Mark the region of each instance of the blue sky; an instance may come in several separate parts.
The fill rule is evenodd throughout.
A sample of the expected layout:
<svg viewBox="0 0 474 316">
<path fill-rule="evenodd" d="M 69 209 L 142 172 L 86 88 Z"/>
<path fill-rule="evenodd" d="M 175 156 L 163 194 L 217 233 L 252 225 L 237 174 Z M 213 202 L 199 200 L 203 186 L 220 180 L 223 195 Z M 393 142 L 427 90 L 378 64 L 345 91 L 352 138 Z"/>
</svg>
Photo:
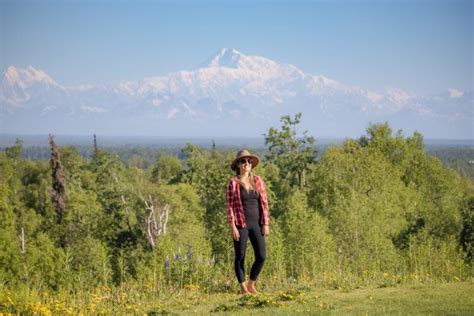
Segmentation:
<svg viewBox="0 0 474 316">
<path fill-rule="evenodd" d="M 418 93 L 427 94 L 443 92 L 450 88 L 473 90 L 473 1 L 222 1 L 0 1 L 1 21 L 1 44 L 0 67 L 4 69 L 11 65 L 19 67 L 31 66 L 43 70 L 60 83 L 65 85 L 111 83 L 123 80 L 135 80 L 179 70 L 192 69 L 224 47 L 235 48 L 245 54 L 263 56 L 282 63 L 290 63 L 311 74 L 321 74 L 347 84 L 378 90 L 388 87 L 397 87 Z"/>
</svg>

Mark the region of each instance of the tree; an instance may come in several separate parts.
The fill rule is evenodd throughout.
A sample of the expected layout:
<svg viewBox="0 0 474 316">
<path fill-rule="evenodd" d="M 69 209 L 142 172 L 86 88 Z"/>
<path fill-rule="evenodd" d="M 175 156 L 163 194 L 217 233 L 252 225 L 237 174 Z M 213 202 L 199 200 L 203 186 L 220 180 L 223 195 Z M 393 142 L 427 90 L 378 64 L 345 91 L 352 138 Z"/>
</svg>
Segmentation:
<svg viewBox="0 0 474 316">
<path fill-rule="evenodd" d="M 93 157 L 97 157 L 98 153 L 98 148 L 96 134 L 94 134 L 93 137 Z"/>
<path fill-rule="evenodd" d="M 315 276 L 318 274 L 332 269 L 336 263 L 335 246 L 332 236 L 328 232 L 328 225 L 326 220 L 320 215 L 309 208 L 307 202 L 307 198 L 301 191 L 294 189 L 290 194 L 288 198 L 283 202 L 287 211 L 282 215 L 281 220 L 285 243 L 290 246 L 285 248 L 288 275 L 293 277 L 310 276 Z"/>
<path fill-rule="evenodd" d="M 231 171 L 229 167 L 231 158 L 230 154 L 221 153 L 214 150 L 210 154 L 194 145 L 189 144 L 182 150 L 186 157 L 186 168 L 182 171 L 181 176 L 182 182 L 186 182 L 190 184 L 194 187 L 200 198 L 201 202 L 205 209 L 204 222 L 212 247 L 217 262 L 221 262 L 229 256 L 230 251 L 229 246 L 230 246 L 226 216 L 225 190 L 231 175 Z"/>
<path fill-rule="evenodd" d="M 181 173 L 182 169 L 181 161 L 177 157 L 160 154 L 156 161 L 155 165 L 152 170 L 151 174 L 152 182 L 159 184 L 166 183 L 171 181 Z"/>
<path fill-rule="evenodd" d="M 400 172 L 390 164 L 380 152 L 368 150 L 353 140 L 348 140 L 341 146 L 327 149 L 318 164 L 310 180 L 310 205 L 329 220 L 329 227 L 336 243 L 341 262 L 345 264 L 354 272 L 359 273 L 367 269 L 384 271 L 395 267 L 398 259 L 396 250 L 391 239 L 405 227 L 407 212 L 412 212 L 417 202 L 405 188 L 400 178 Z"/>
<path fill-rule="evenodd" d="M 463 226 L 462 230 L 460 234 L 460 243 L 463 249 L 467 255 L 467 259 L 471 262 L 474 257 L 474 187 L 471 183 L 466 183 L 466 188 L 467 186 L 470 190 L 465 199 L 465 204 L 462 210 L 463 220 Z"/>
<path fill-rule="evenodd" d="M 8 158 L 15 159 L 19 159 L 21 156 L 23 144 L 23 142 L 22 140 L 17 138 L 14 146 L 5 148 L 5 152 Z"/>
<path fill-rule="evenodd" d="M 280 131 L 272 127 L 265 136 L 265 145 L 267 145 L 270 153 L 266 158 L 270 161 L 275 163 L 279 167 L 281 177 L 289 181 L 291 186 L 297 185 L 301 191 L 305 184 L 305 173 L 311 164 L 315 163 L 317 150 L 315 146 L 315 138 L 307 135 L 307 131 L 303 131 L 303 137 L 298 138 L 296 132 L 296 126 L 301 122 L 301 113 L 297 113 L 293 119 L 287 114 L 280 119 L 283 124 Z"/>
<path fill-rule="evenodd" d="M 53 202 L 55 205 L 59 223 L 61 222 L 65 212 L 66 212 L 66 204 L 67 200 L 66 187 L 66 181 L 63 168 L 60 159 L 60 155 L 55 142 L 54 136 L 50 134 L 49 136 L 49 140 L 51 152 L 51 160 L 50 160 L 52 172 L 52 189 L 51 194 Z"/>
<path fill-rule="evenodd" d="M 0 178 L 0 240 L 2 241 L 0 244 L 0 282 L 11 286 L 17 282 L 21 274 L 21 258 L 20 254 L 24 252 L 20 245 L 20 240 L 17 235 L 16 228 L 17 224 L 16 217 L 8 197 L 11 195 L 9 187 Z"/>
</svg>

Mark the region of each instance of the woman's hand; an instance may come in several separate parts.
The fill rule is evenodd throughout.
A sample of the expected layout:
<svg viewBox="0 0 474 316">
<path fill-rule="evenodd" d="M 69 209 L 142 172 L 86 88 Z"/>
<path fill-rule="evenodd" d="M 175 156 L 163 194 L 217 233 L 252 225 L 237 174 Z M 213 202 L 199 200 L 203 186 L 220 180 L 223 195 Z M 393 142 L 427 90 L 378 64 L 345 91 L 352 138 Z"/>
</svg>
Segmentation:
<svg viewBox="0 0 474 316">
<path fill-rule="evenodd" d="M 235 225 L 233 225 L 230 227 L 231 233 L 231 235 L 234 240 L 239 241 L 240 237 L 239 231 Z"/>
<path fill-rule="evenodd" d="M 263 228 L 263 232 L 262 232 L 264 237 L 267 237 L 269 234 L 269 227 L 268 225 L 264 225 Z"/>
</svg>

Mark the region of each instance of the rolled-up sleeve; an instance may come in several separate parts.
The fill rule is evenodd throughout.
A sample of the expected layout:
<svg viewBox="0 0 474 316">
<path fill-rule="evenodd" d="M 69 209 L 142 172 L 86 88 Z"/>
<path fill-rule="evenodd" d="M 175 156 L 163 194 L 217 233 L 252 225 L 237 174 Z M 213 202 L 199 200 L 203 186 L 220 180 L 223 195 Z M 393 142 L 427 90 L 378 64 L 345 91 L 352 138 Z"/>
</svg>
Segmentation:
<svg viewBox="0 0 474 316">
<path fill-rule="evenodd" d="M 235 215 L 233 202 L 234 196 L 233 185 L 232 181 L 230 181 L 227 187 L 226 193 L 227 209 L 227 222 L 229 223 L 233 223 L 235 218 Z"/>
</svg>

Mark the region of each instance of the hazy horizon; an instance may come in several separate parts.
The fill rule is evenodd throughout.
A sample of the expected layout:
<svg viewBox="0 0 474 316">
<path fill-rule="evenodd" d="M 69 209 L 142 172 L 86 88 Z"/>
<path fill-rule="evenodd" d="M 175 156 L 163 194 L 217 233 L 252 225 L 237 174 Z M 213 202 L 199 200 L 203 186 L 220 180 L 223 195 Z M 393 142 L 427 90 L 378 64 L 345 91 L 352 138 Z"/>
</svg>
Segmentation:
<svg viewBox="0 0 474 316">
<path fill-rule="evenodd" d="M 180 146 L 189 143 L 205 147 L 211 147 L 214 140 L 216 146 L 235 147 L 241 146 L 258 147 L 265 147 L 264 137 L 226 137 L 222 136 L 208 137 L 176 137 L 154 136 L 118 136 L 96 135 L 99 145 L 107 147 L 138 146 Z M 8 147 L 14 145 L 16 139 L 21 139 L 24 146 L 49 146 L 47 134 L 28 135 L 26 134 L 0 134 L 0 148 Z M 59 146 L 72 145 L 92 146 L 93 142 L 93 134 L 89 135 L 59 135 L 54 135 L 56 142 Z M 433 145 L 448 146 L 467 146 L 474 147 L 474 139 L 430 139 L 424 138 L 424 143 L 429 146 Z M 340 138 L 321 138 L 315 137 L 317 146 L 322 146 L 334 144 L 338 144 L 352 137 Z M 410 135 L 403 135 L 406 137 L 412 136 Z"/>
</svg>

